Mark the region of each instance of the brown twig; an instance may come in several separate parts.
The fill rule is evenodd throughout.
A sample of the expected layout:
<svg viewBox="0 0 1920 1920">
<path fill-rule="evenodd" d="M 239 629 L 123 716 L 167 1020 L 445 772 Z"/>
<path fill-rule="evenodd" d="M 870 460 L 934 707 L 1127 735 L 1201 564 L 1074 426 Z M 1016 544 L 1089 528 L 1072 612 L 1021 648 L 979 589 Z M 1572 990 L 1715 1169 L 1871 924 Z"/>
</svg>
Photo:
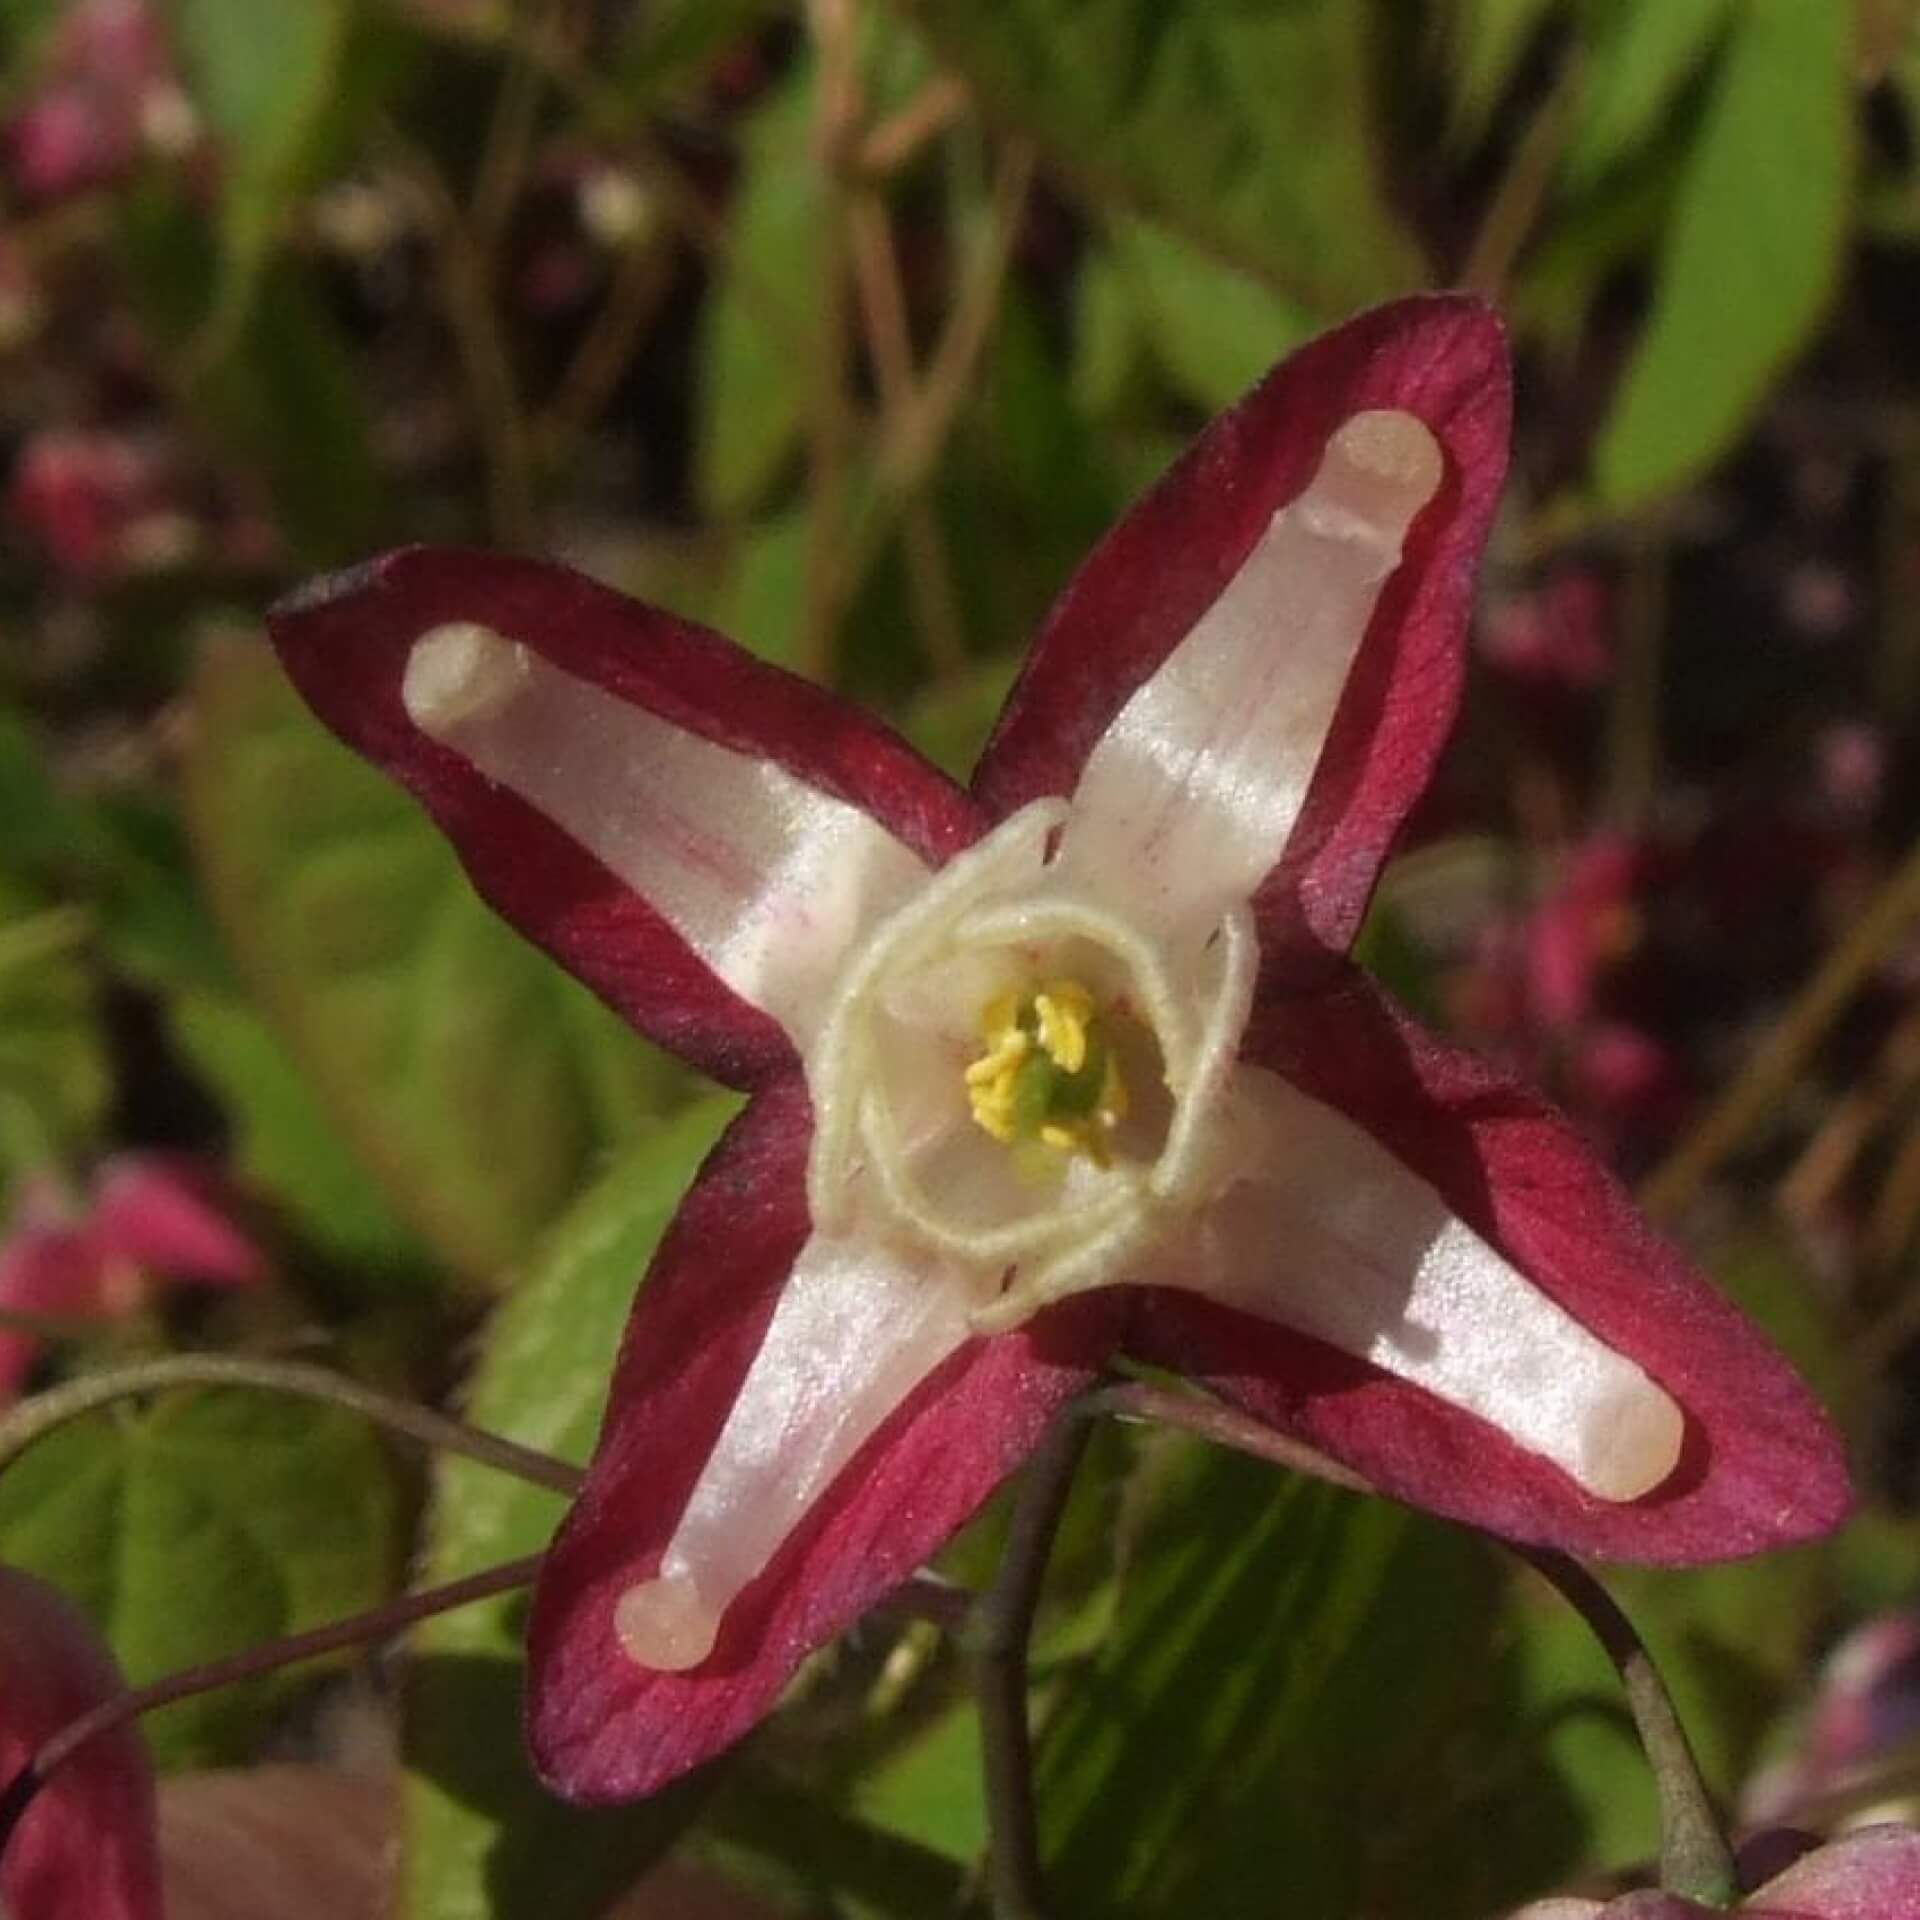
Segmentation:
<svg viewBox="0 0 1920 1920">
<path fill-rule="evenodd" d="M 1920 847 L 1916 847 L 1835 947 L 1742 1070 L 1689 1135 L 1645 1183 L 1640 1198 L 1655 1218 L 1671 1218 L 1683 1209 L 1720 1164 L 1775 1105 L 1855 996 L 1873 977 L 1920 914 Z"/>
<path fill-rule="evenodd" d="M 339 1407 L 430 1449 L 458 1454 L 571 1498 L 584 1479 L 579 1468 L 419 1405 L 386 1394 L 319 1366 L 226 1354 L 180 1354 L 75 1379 L 19 1403 L 0 1418 L 0 1472 L 34 1444 L 58 1428 L 117 1401 L 189 1386 L 241 1387 L 275 1392 Z"/>
<path fill-rule="evenodd" d="M 1028 1646 L 1048 1558 L 1081 1459 L 1091 1434 L 1089 1401 L 1071 1404 L 1057 1416 L 1023 1471 L 1005 1546 L 993 1582 L 976 1604 L 965 1637 L 975 1668 L 990 1835 L 989 1877 L 995 1920 L 1044 1920 L 1047 1910 L 1032 1787 L 1032 1747 L 1028 1695 Z"/>
<path fill-rule="evenodd" d="M 888 215 L 877 193 L 864 189 L 854 194 L 847 219 L 854 282 L 860 296 L 865 333 L 878 381 L 882 407 L 882 437 L 916 402 L 912 343 L 903 282 Z M 965 668 L 965 636 L 944 539 L 923 486 L 914 490 L 904 503 L 903 539 L 909 580 L 927 650 L 937 675 L 951 679 Z"/>
</svg>

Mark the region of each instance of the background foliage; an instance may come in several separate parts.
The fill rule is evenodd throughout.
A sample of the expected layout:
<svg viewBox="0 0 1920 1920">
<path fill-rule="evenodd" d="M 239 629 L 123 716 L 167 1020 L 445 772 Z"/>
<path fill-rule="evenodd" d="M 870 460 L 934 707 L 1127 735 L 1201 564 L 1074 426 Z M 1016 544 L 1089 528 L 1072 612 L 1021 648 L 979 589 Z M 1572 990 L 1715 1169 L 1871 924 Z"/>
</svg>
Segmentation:
<svg viewBox="0 0 1920 1920">
<path fill-rule="evenodd" d="M 232 1177 L 271 1282 L 218 1298 L 149 1292 L 111 1324 L 48 1328 L 47 1375 L 181 1346 L 303 1353 L 580 1458 L 631 1287 L 724 1110 L 488 917 L 412 806 L 317 730 L 262 645 L 259 609 L 303 572 L 416 538 L 547 550 L 883 706 L 944 764 L 966 766 L 1036 618 L 1091 539 L 1200 421 L 1306 334 L 1397 291 L 1464 283 L 1502 302 L 1523 372 L 1516 475 L 1486 574 L 1467 724 L 1366 935 L 1369 964 L 1426 1013 L 1543 1077 L 1834 1403 L 1854 1439 L 1868 1510 L 1830 1546 L 1705 1575 L 1621 1577 L 1723 1794 L 1824 1790 L 1795 1733 L 1827 1650 L 1852 1626 L 1914 1603 L 1920 1219 L 1920 945 L 1905 913 L 1872 911 L 1920 827 L 1920 10 L 1909 0 L 358 0 L 354 0 L 0 0 L 0 1210 L 141 1147 L 189 1151 Z M 1109 1431 L 1074 1499 L 1035 1668 L 1044 1843 L 1071 1913 L 1469 1917 L 1648 1859 L 1654 1802 L 1606 1666 L 1576 1620 L 1479 1540 L 1164 1437 Z M 518 1604 L 501 1600 L 425 1630 L 408 1655 L 177 1708 L 151 1729 L 170 1769 L 301 1752 L 371 1769 L 400 1836 L 399 1920 L 590 1920 L 670 1852 L 724 1911 L 918 1919 L 978 1911 L 978 1737 L 954 1650 L 928 1628 L 871 1628 L 822 1658 L 745 1752 L 648 1806 L 589 1818 L 542 1801 L 516 1747 Z M 66 1430 L 0 1483 L 0 1555 L 54 1577 L 95 1612 L 136 1680 L 539 1546 L 556 1505 L 469 1467 L 401 1460 L 349 1418 L 226 1390 Z M 1862 1804 L 1913 1788 L 1897 1753 L 1847 1789 Z M 961 1578 L 988 1564 L 993 1512 L 951 1554 Z M 693 1913 L 691 1881 L 656 1881 L 642 1913 Z"/>
</svg>

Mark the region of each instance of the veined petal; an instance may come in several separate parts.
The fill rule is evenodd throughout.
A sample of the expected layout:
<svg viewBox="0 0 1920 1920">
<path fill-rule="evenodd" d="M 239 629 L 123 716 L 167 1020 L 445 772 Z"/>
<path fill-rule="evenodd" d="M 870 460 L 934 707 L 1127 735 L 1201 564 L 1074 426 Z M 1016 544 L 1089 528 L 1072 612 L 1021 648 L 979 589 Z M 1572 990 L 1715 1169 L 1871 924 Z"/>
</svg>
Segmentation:
<svg viewBox="0 0 1920 1920">
<path fill-rule="evenodd" d="M 1151 1292 L 1129 1337 L 1140 1357 L 1198 1372 L 1231 1398 L 1354 1468 L 1384 1492 L 1497 1533 L 1607 1557 L 1679 1564 L 1727 1558 L 1811 1537 L 1835 1526 L 1850 1504 L 1842 1450 L 1830 1424 L 1782 1358 L 1675 1250 L 1660 1240 L 1568 1125 L 1494 1071 L 1411 1025 L 1353 973 L 1336 988 L 1257 1011 L 1245 1054 L 1358 1124 L 1440 1195 L 1451 1212 L 1598 1341 L 1655 1379 L 1687 1417 L 1678 1469 L 1640 1500 L 1603 1500 L 1494 1426 L 1355 1356 L 1172 1289 Z"/>
<path fill-rule="evenodd" d="M 0 1909 L 21 1917 L 75 1915 L 91 1920 L 162 1920 L 154 1784 L 143 1742 L 136 1728 L 126 1724 L 92 1739 L 55 1771 L 23 1815 L 0 1863 Z M 0 1781 L 8 1780 L 54 1734 L 84 1713 L 125 1691 L 111 1657 L 79 1613 L 54 1587 L 12 1569 L 0 1569 Z"/>
<path fill-rule="evenodd" d="M 1349 1119 L 1263 1069 L 1242 1066 L 1233 1087 L 1252 1161 L 1246 1174 L 1198 1217 L 1154 1277 L 1324 1341 L 1487 1422 L 1527 1451 L 1551 1461 L 1586 1491 L 1615 1502 L 1650 1493 L 1669 1477 L 1679 1458 L 1685 1422 L 1671 1398 L 1634 1363 L 1604 1346 L 1454 1214 L 1435 1188 Z"/>
<path fill-rule="evenodd" d="M 643 1029 L 722 1079 L 749 1086 L 791 1061 L 849 944 L 980 829 L 968 799 L 885 728 L 822 690 L 756 661 L 718 636 L 631 601 L 559 566 L 494 554 L 413 548 L 315 583 L 274 609 L 271 630 L 289 672 L 326 724 L 413 791 L 452 839 L 477 887 L 499 911 Z"/>
<path fill-rule="evenodd" d="M 716 1151 L 662 1245 L 629 1327 L 589 1482 L 550 1552 L 536 1598 L 531 1637 L 530 1739 L 544 1775 L 567 1797 L 598 1802 L 642 1795 L 732 1743 L 765 1712 L 797 1665 L 919 1566 L 1033 1445 L 1049 1417 L 1111 1350 L 1123 1308 L 1117 1296 L 1076 1302 L 1005 1337 L 965 1341 L 938 1273 L 912 1274 L 854 1240 L 814 1244 L 803 1198 L 808 1125 L 804 1091 L 791 1079 L 761 1093 Z M 744 1584 L 723 1611 L 711 1656 L 679 1672 L 640 1664 L 629 1650 L 637 1631 L 662 1632 L 665 1613 L 625 1598 L 657 1577 L 678 1545 L 691 1578 Z"/>
<path fill-rule="evenodd" d="M 1050 615 L 974 779 L 976 793 L 998 814 L 1091 780 L 1104 812 L 1117 801 L 1128 833 L 1149 838 L 1181 802 L 1198 808 L 1193 841 L 1219 847 L 1196 871 L 1217 891 L 1231 867 L 1253 891 L 1270 970 L 1302 977 L 1352 938 L 1385 851 L 1429 773 L 1457 706 L 1473 572 L 1504 473 L 1510 392 L 1504 338 L 1490 309 L 1471 299 L 1444 295 L 1404 301 L 1366 314 L 1301 350 L 1215 423 L 1088 559 Z M 1320 532 L 1282 517 L 1279 545 L 1261 553 L 1280 513 L 1309 492 L 1343 426 L 1370 414 L 1411 414 L 1438 443 L 1444 469 L 1429 505 L 1408 505 L 1425 486 L 1416 437 L 1386 429 L 1360 457 L 1332 461 Z M 1405 531 L 1404 554 L 1388 578 L 1366 581 L 1366 549 Z M 1186 853 L 1155 862 L 1157 884 L 1185 887 Z M 1125 754 L 1105 770 L 1097 752 L 1117 724 Z M 1141 691 L 1168 669 L 1176 676 L 1164 691 Z M 1203 659 L 1176 651 L 1204 634 Z M 1198 704 L 1211 694 L 1223 704 L 1202 720 Z"/>
</svg>

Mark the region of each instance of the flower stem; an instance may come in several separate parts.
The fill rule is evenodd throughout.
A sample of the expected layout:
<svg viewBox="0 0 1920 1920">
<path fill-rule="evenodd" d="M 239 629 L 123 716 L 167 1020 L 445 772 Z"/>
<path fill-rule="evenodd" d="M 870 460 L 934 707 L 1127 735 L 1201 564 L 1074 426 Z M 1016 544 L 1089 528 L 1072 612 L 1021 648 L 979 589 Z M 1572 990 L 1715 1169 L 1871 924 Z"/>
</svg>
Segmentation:
<svg viewBox="0 0 1920 1920">
<path fill-rule="evenodd" d="M 420 1620 L 530 1584 L 543 1557 L 536 1553 L 439 1587 L 402 1597 L 379 1608 L 170 1675 L 141 1688 L 123 1692 L 84 1713 L 50 1737 L 0 1792 L 0 1854 L 4 1850 L 20 1817 L 59 1766 L 92 1739 L 145 1714 L 171 1704 L 338 1651 L 384 1639 Z"/>
<path fill-rule="evenodd" d="M 1088 1414 L 1098 1410 L 1092 1399 L 1069 1404 L 1056 1418 L 1023 1471 L 1003 1555 L 993 1581 L 975 1605 L 965 1638 L 975 1665 L 990 1836 L 989 1880 L 995 1920 L 1043 1920 L 1047 1912 L 1032 1789 L 1032 1742 L 1028 1714 L 1028 1642 L 1053 1541 L 1091 1430 Z"/>
<path fill-rule="evenodd" d="M 204 1385 L 240 1386 L 277 1392 L 338 1406 L 428 1448 L 454 1453 L 570 1497 L 578 1491 L 584 1475 L 570 1464 L 315 1365 L 221 1354 L 181 1354 L 82 1377 L 26 1400 L 0 1418 L 0 1473 L 36 1442 L 59 1427 L 116 1401 L 177 1387 Z"/>
<path fill-rule="evenodd" d="M 1711 1906 L 1728 1906 L 1739 1889 L 1731 1848 L 1668 1690 L 1644 1642 L 1613 1598 L 1590 1572 L 1564 1553 L 1508 1542 L 1513 1552 L 1536 1570 L 1584 1618 L 1618 1671 L 1630 1712 L 1656 1782 L 1661 1814 L 1660 1880 L 1664 1890 Z"/>
</svg>

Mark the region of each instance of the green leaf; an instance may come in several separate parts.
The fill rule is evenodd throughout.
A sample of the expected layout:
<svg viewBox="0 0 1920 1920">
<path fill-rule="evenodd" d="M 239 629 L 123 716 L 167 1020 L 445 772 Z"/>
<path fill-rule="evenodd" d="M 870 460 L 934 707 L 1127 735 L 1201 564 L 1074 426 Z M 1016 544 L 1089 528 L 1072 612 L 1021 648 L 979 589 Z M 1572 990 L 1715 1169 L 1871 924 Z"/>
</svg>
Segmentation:
<svg viewBox="0 0 1920 1920">
<path fill-rule="evenodd" d="M 219 145 L 222 264 L 220 290 L 210 331 L 217 343 L 230 343 L 243 324 L 283 213 L 294 194 L 307 182 L 307 164 L 320 143 L 325 118 L 345 97 L 341 75 L 354 17 L 351 0 L 276 0 L 268 7 L 251 0 L 168 0 L 167 10 L 195 97 Z"/>
<path fill-rule="evenodd" d="M 372 1289 L 380 1289 L 428 1264 L 424 1253 L 340 1135 L 316 1091 L 267 1024 L 238 997 L 207 993 L 177 995 L 167 1007 L 171 1032 L 186 1059 L 219 1098 L 233 1136 L 229 1156 L 234 1172 L 254 1191 L 270 1196 L 308 1241 Z"/>
<path fill-rule="evenodd" d="M 1734 8 L 1734 0 L 1629 0 L 1606 10 L 1594 38 L 1578 111 L 1563 160 L 1565 181 L 1573 191 L 1583 191 L 1647 142 L 1688 82 L 1706 63 Z"/>
<path fill-rule="evenodd" d="M 111 1091 L 110 1069 L 86 943 L 88 924 L 84 913 L 0 872 L 0 1192 L 14 1178 L 57 1159 L 89 1138 L 104 1120 Z"/>
<path fill-rule="evenodd" d="M 1314 317 L 1239 270 L 1226 266 L 1161 228 L 1142 221 L 1120 221 L 1113 228 L 1119 262 L 1132 287 L 1144 331 L 1158 361 L 1180 395 L 1210 414 L 1238 399 L 1281 357 L 1315 331 Z"/>
<path fill-rule="evenodd" d="M 1469 146 L 1486 134 L 1494 114 L 1532 42 L 1559 0 L 1451 0 L 1447 25 L 1454 137 Z"/>
<path fill-rule="evenodd" d="M 810 403 L 818 348 L 816 311 L 824 274 L 827 221 L 824 181 L 812 147 L 815 89 L 811 67 L 804 66 L 754 112 L 746 131 L 727 247 L 700 317 L 696 487 L 709 512 L 724 518 L 749 512 L 773 488 L 799 444 Z"/>
<path fill-rule="evenodd" d="M 407 797 L 335 741 L 308 714 L 264 646 L 232 638 L 206 649 L 196 688 L 198 725 L 186 773 L 189 823 L 214 909 L 255 999 L 399 1214 L 455 1268 L 496 1282 L 578 1192 L 600 1160 L 678 1090 L 677 1074 L 615 1017 L 494 917 L 473 893 L 448 845 Z"/>
<path fill-rule="evenodd" d="M 632 1809 L 594 1814 L 561 1805 L 539 1787 L 521 1753 L 518 1724 L 520 1604 L 507 1598 L 450 1614 L 421 1629 L 407 1693 L 403 1920 L 594 1920 L 622 1887 L 679 1835 L 701 1790 L 679 1788 Z M 490 1321 L 465 1412 L 477 1424 L 578 1462 L 591 1448 L 616 1350 L 635 1289 L 665 1225 L 736 1103 L 713 1097 L 643 1139 L 558 1226 L 532 1271 Z M 468 1462 L 449 1460 L 436 1475 L 427 1574 L 447 1581 L 543 1547 L 563 1510 L 557 1496 Z"/>
<path fill-rule="evenodd" d="M 1378 118 L 1369 78 L 1370 8 L 1295 0 L 1260 6 L 1213 3 L 1177 8 L 1152 0 L 904 0 L 938 50 L 963 71 L 996 117 L 1031 133 L 1097 200 L 1118 200 L 1159 219 L 1322 315 L 1337 314 L 1421 283 L 1425 266 L 1383 197 L 1374 145 Z"/>
<path fill-rule="evenodd" d="M 1495 1570 L 1476 1541 L 1395 1508 L 1282 1477 L 1260 1462 L 1183 1447 L 1171 1467 L 1184 1483 L 1122 1587 L 1116 1623 L 1095 1656 L 1066 1682 L 1041 1747 L 1038 1769 L 1045 1848 L 1063 1910 L 1082 1915 L 1204 1912 L 1212 1920 L 1271 1914 L 1276 1872 L 1284 1872 L 1289 1910 L 1313 1914 L 1359 1912 L 1395 1783 L 1420 1776 L 1488 1618 Z"/>
<path fill-rule="evenodd" d="M 1717 70 L 1662 253 L 1652 312 L 1595 451 L 1593 481 L 1603 506 L 1616 510 L 1636 506 L 1689 481 L 1725 449 L 1818 322 L 1832 294 L 1852 197 L 1854 143 L 1850 18 L 1827 0 L 1749 0 L 1739 11 Z"/>
<path fill-rule="evenodd" d="M 143 1415 L 98 1416 L 54 1432 L 12 1465 L 0 1483 L 0 1559 L 55 1582 L 90 1612 L 134 1685 L 377 1605 L 390 1594 L 400 1554 L 399 1503 L 386 1456 L 363 1421 L 334 1409 L 250 1392 L 222 1391 L 168 1396 Z M 217 1692 L 175 1705 L 142 1722 L 163 1765 L 229 1764 L 246 1757 L 273 1702 L 302 1681 L 299 1675 Z"/>
</svg>

